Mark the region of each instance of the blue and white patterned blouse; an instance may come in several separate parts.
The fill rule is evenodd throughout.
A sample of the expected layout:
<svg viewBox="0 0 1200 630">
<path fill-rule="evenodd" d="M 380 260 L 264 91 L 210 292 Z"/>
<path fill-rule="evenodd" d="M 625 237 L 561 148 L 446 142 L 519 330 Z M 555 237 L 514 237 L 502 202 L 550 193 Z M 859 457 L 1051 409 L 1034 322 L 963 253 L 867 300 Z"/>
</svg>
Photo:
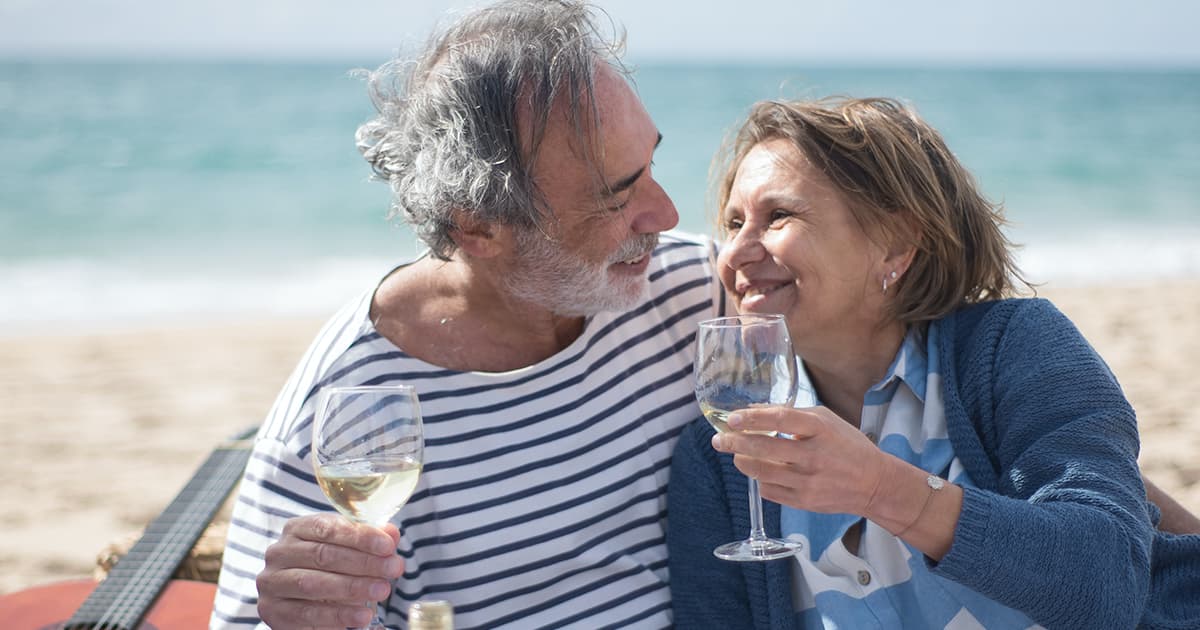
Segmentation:
<svg viewBox="0 0 1200 630">
<path fill-rule="evenodd" d="M 1041 628 L 1027 617 L 952 581 L 932 574 L 922 553 L 876 524 L 866 520 L 857 556 L 848 551 L 841 540 L 848 529 L 863 519 L 854 515 L 813 513 L 784 506 L 780 517 L 783 535 L 805 543 L 793 566 L 795 591 L 792 598 L 800 628 L 941 628 L 956 629 Z M 866 393 L 860 429 L 884 451 L 962 486 L 973 485 L 953 451 L 947 432 L 936 346 L 936 330 L 931 329 L 923 347 L 920 334 L 909 332 L 886 376 Z M 810 394 L 805 401 L 803 393 L 797 407 L 817 403 Z"/>
</svg>

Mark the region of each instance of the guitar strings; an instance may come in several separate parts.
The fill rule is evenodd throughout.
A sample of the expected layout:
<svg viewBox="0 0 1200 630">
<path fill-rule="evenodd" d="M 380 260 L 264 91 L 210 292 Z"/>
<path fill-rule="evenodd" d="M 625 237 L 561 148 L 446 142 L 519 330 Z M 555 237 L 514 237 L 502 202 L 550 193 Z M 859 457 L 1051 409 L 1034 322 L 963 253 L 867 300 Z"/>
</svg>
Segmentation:
<svg viewBox="0 0 1200 630">
<path fill-rule="evenodd" d="M 157 574 L 161 573 L 162 556 L 168 554 L 175 555 L 179 550 L 166 547 L 165 543 L 173 542 L 172 529 L 177 529 L 177 525 L 188 525 L 177 520 L 169 524 L 166 532 L 153 532 L 158 522 L 152 523 L 142 538 L 147 544 L 154 543 L 151 547 L 151 553 L 140 559 L 136 558 L 138 543 L 126 554 L 126 558 L 136 562 L 133 573 L 127 579 L 123 589 L 117 592 L 117 597 L 110 601 L 99 621 L 99 628 L 107 628 L 111 622 L 117 628 L 130 626 L 137 621 L 126 618 L 139 611 L 128 609 L 133 600 L 145 598 L 144 590 L 147 572 L 152 570 Z M 190 503 L 194 503 L 196 497 L 200 495 L 194 484 L 189 484 L 168 507 L 164 514 L 185 514 Z M 112 574 L 120 573 L 122 568 L 119 562 Z M 152 537 L 167 534 L 155 543 Z M 211 460 L 201 469 L 210 468 Z M 109 577 L 122 577 L 117 574 Z"/>
<path fill-rule="evenodd" d="M 137 571 L 129 583 L 130 587 L 109 607 L 113 615 L 124 614 L 128 616 L 139 612 L 139 608 L 144 610 L 158 594 L 154 582 L 164 583 L 175 570 L 178 560 L 173 557 L 181 553 L 186 554 L 194 543 L 193 528 L 193 524 L 178 520 L 172 524 L 146 561 L 137 567 Z M 226 482 L 235 481 L 242 471 L 226 463 L 226 467 L 195 492 L 179 505 L 181 514 L 193 511 L 197 504 L 206 507 L 224 499 L 230 486 Z M 136 623 L 137 619 L 127 619 L 128 624 Z M 131 603 L 142 604 L 130 609 Z M 171 566 L 164 566 L 169 562 Z"/>
<path fill-rule="evenodd" d="M 126 587 L 110 604 L 93 628 L 100 630 L 131 629 L 138 619 L 129 619 L 133 615 L 141 615 L 159 593 L 154 583 L 169 580 L 176 569 L 178 561 L 173 562 L 171 567 L 162 566 L 178 553 L 182 545 L 184 556 L 194 545 L 194 524 L 177 518 L 168 528 L 149 556 L 137 566 Z M 241 451 L 222 449 L 224 456 L 220 469 L 203 484 L 198 491 L 189 493 L 187 486 L 167 509 L 182 514 L 215 505 L 211 510 L 215 511 L 228 495 L 231 487 L 242 474 L 248 454 Z M 164 568 L 169 572 L 162 578 Z M 177 504 L 180 509 L 174 510 Z"/>
<path fill-rule="evenodd" d="M 158 586 L 170 578 L 178 563 L 172 556 L 177 556 L 181 550 L 185 555 L 194 543 L 193 524 L 176 519 L 163 534 L 160 541 L 149 556 L 138 566 L 128 582 L 128 586 L 110 605 L 102 619 L 99 628 L 106 628 L 106 624 L 123 615 L 125 626 L 118 625 L 114 627 L 130 627 L 138 620 L 127 618 L 144 611 L 158 594 L 154 582 L 159 582 Z M 225 462 L 226 466 L 202 485 L 198 491 L 181 493 L 178 501 L 167 509 L 183 514 L 193 510 L 198 504 L 205 507 L 212 505 L 214 501 L 221 501 L 229 493 L 227 482 L 234 481 L 244 467 L 234 467 Z M 163 565 L 168 562 L 172 564 L 168 567 Z"/>
</svg>

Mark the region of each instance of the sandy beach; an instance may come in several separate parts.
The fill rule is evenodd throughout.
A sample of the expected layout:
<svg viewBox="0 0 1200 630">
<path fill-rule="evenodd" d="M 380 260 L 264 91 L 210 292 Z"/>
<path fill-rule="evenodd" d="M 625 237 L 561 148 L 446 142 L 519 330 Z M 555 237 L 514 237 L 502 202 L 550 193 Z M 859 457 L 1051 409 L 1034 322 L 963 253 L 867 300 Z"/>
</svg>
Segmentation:
<svg viewBox="0 0 1200 630">
<path fill-rule="evenodd" d="M 133 534 L 165 507 L 212 449 L 240 429 L 259 422 L 321 321 L 301 319 L 150 328 L 75 335 L 25 334 L 0 338 L 0 430 L 7 439 L 0 463 L 0 483 L 4 489 L 0 513 L 0 594 L 52 581 L 91 576 L 98 553 L 108 544 Z M 1138 412 L 1143 443 L 1141 463 L 1148 476 L 1192 510 L 1200 513 L 1200 404 L 1200 279 L 1126 287 L 1043 287 L 1040 291 L 1069 315 L 1110 364 Z"/>
</svg>

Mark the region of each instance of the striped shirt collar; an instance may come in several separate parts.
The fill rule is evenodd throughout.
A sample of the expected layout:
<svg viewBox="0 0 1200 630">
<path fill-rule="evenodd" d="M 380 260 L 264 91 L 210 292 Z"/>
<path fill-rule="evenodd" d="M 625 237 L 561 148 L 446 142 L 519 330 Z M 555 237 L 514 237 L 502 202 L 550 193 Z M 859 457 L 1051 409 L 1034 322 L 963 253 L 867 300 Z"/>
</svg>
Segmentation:
<svg viewBox="0 0 1200 630">
<path fill-rule="evenodd" d="M 891 399 L 894 386 L 900 382 L 904 383 L 923 404 L 926 400 L 926 392 L 928 364 L 926 351 L 921 334 L 916 330 L 910 328 L 888 370 L 883 379 L 868 391 L 866 402 L 871 405 L 874 401 L 873 391 L 883 395 L 881 403 Z"/>
</svg>

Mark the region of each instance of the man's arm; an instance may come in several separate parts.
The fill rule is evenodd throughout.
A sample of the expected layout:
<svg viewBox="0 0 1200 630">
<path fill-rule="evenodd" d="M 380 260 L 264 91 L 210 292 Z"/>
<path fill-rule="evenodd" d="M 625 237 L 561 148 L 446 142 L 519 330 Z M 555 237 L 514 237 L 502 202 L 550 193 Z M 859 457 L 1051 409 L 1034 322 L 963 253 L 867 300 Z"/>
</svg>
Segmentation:
<svg viewBox="0 0 1200 630">
<path fill-rule="evenodd" d="M 1143 474 L 1143 482 L 1145 486 L 1148 500 L 1157 506 L 1161 512 L 1161 519 L 1158 525 L 1158 529 L 1165 532 L 1176 534 L 1200 534 L 1200 519 L 1186 508 L 1161 489 L 1154 484 Z"/>
</svg>

